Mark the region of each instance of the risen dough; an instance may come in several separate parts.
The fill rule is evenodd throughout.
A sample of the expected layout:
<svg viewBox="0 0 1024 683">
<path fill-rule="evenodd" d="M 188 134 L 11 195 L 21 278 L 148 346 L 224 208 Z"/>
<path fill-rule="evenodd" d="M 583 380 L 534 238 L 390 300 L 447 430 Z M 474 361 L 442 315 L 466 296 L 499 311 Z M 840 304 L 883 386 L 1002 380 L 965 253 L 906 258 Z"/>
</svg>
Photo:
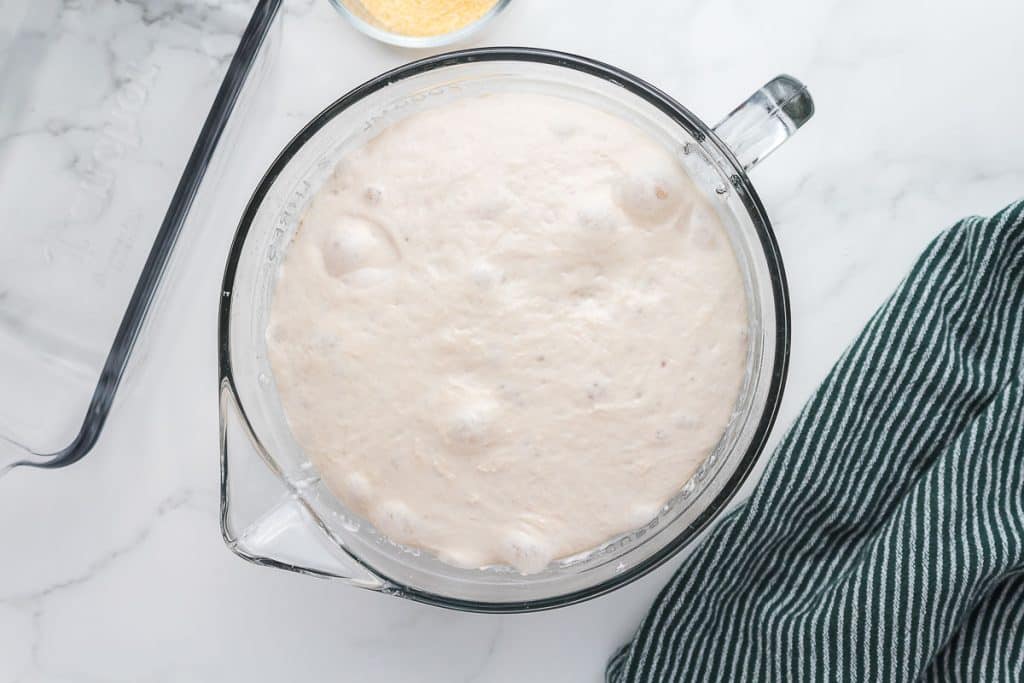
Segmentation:
<svg viewBox="0 0 1024 683">
<path fill-rule="evenodd" d="M 434 551 L 442 560 L 465 568 L 505 562 L 526 573 L 542 570 L 552 559 L 583 551 L 651 520 L 713 449 L 730 419 L 745 369 L 747 319 L 742 279 L 730 243 L 716 215 L 666 148 L 634 124 L 583 104 L 540 94 L 512 93 L 466 98 L 411 116 L 347 156 L 311 204 L 289 249 L 273 296 L 268 344 L 273 373 L 291 429 L 334 494 L 394 541 Z"/>
</svg>

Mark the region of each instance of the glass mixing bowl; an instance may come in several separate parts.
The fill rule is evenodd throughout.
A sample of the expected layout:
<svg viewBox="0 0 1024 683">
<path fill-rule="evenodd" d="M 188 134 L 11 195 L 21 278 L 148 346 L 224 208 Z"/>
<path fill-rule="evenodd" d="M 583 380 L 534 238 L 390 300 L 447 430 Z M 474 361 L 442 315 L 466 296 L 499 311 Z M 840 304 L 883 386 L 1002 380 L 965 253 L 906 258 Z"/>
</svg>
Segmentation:
<svg viewBox="0 0 1024 683">
<path fill-rule="evenodd" d="M 781 400 L 790 346 L 789 302 L 783 266 L 767 215 L 746 173 L 810 117 L 814 108 L 804 86 L 786 75 L 770 81 L 713 129 L 655 87 L 620 70 L 583 57 L 528 48 L 487 48 L 445 54 L 414 62 L 372 79 L 336 101 L 302 129 L 277 158 L 255 192 L 241 220 L 227 261 L 220 307 L 219 340 L 222 471 L 222 531 L 229 548 L 253 562 L 321 576 L 340 578 L 356 585 L 446 607 L 485 612 L 527 611 L 561 606 L 599 595 L 636 579 L 676 553 L 719 516 L 749 472 L 763 448 Z M 466 570 L 444 564 L 427 552 L 394 544 L 348 510 L 328 491 L 287 428 L 267 359 L 265 335 L 270 301 L 282 257 L 309 201 L 345 154 L 408 115 L 460 97 L 509 90 L 548 93 L 592 104 L 639 124 L 671 149 L 721 216 L 744 276 L 748 306 L 749 345 L 745 380 L 729 426 L 712 454 L 651 523 L 577 556 L 556 561 L 538 574 L 522 575 L 508 566 Z"/>
</svg>

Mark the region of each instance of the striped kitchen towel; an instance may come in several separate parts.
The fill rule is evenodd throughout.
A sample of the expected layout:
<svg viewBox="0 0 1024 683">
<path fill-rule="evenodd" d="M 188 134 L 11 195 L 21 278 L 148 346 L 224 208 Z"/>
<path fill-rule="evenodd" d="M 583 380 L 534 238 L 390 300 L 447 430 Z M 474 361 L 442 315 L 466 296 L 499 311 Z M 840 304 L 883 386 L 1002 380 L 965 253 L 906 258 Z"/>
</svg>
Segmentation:
<svg viewBox="0 0 1024 683">
<path fill-rule="evenodd" d="M 752 497 L 717 526 L 664 589 L 632 640 L 608 664 L 607 681 L 909 681 L 913 680 L 1024 681 L 1024 285 L 1024 201 L 988 218 L 967 218 L 938 237 L 836 365 L 782 441 Z"/>
</svg>

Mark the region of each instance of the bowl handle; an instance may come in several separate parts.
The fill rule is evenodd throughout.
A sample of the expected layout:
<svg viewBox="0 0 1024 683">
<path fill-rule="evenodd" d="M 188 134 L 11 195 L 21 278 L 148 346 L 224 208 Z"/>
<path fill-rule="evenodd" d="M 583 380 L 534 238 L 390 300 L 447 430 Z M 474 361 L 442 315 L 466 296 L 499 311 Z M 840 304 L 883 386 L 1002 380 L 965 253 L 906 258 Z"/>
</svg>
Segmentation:
<svg viewBox="0 0 1024 683">
<path fill-rule="evenodd" d="M 745 170 L 749 171 L 791 136 L 814 115 L 814 103 L 804 83 L 788 75 L 779 75 L 755 92 L 714 127 L 714 132 L 731 150 Z"/>
</svg>

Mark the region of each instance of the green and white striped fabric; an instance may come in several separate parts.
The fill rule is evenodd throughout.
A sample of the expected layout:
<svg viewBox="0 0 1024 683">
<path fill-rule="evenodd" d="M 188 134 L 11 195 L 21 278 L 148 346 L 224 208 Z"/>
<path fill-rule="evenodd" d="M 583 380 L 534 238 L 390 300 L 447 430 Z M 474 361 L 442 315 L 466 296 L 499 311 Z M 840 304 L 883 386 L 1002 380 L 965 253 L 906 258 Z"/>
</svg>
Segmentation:
<svg viewBox="0 0 1024 683">
<path fill-rule="evenodd" d="M 1024 681 L 1024 286 L 1024 205 L 1022 201 L 987 219 L 969 217 L 938 237 L 832 370 L 781 443 L 752 497 L 714 529 L 663 591 L 633 639 L 608 664 L 607 681 L 908 681 L 913 680 Z"/>
</svg>

